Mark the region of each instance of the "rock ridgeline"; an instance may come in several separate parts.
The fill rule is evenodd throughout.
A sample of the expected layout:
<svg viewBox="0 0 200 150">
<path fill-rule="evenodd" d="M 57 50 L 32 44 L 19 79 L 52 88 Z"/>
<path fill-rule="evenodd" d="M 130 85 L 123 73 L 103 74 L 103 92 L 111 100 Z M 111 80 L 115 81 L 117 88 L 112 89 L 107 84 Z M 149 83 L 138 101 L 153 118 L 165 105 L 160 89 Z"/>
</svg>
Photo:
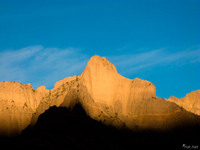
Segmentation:
<svg viewBox="0 0 200 150">
<path fill-rule="evenodd" d="M 118 128 L 126 128 L 134 131 L 139 130 L 153 129 L 154 130 L 169 130 L 181 125 L 190 123 L 199 125 L 199 121 L 193 113 L 198 114 L 199 116 L 199 91 L 195 91 L 187 95 L 183 100 L 179 100 L 173 97 L 168 100 L 156 97 L 156 87 L 150 82 L 136 78 L 132 80 L 126 78 L 118 74 L 114 65 L 108 61 L 105 57 L 93 56 L 89 61 L 84 71 L 80 76 L 69 77 L 57 82 L 52 90 L 48 90 L 43 86 L 35 90 L 28 84 L 23 85 L 17 82 L 0 82 L 0 136 L 12 136 L 20 134 L 23 129 L 30 125 L 30 127 L 35 125 L 38 119 L 38 117 L 52 106 L 60 106 L 72 109 L 78 103 L 82 105 L 88 116 L 95 120 L 99 121 L 108 126 L 114 126 Z M 186 112 L 188 111 L 192 112 L 192 113 Z"/>
<path fill-rule="evenodd" d="M 200 115 L 200 90 L 198 90 L 187 94 L 186 95 L 184 98 L 181 98 L 179 99 L 174 96 L 170 97 L 168 100 L 175 103 L 186 110 L 195 114 Z"/>
</svg>

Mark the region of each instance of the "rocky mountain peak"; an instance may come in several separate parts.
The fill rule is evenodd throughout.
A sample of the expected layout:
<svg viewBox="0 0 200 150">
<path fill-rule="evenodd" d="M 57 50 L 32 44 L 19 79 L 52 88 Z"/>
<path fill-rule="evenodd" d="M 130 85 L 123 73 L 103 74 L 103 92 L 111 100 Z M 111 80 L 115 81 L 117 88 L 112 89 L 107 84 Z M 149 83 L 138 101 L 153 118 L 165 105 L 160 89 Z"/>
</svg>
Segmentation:
<svg viewBox="0 0 200 150">
<path fill-rule="evenodd" d="M 88 61 L 87 66 L 86 66 L 84 71 L 83 74 L 87 74 L 85 73 L 89 72 L 93 73 L 101 71 L 108 72 L 113 72 L 117 73 L 117 69 L 116 68 L 112 63 L 107 60 L 107 58 L 98 56 L 99 55 L 94 55 L 96 56 L 90 57 L 92 58 Z"/>
</svg>

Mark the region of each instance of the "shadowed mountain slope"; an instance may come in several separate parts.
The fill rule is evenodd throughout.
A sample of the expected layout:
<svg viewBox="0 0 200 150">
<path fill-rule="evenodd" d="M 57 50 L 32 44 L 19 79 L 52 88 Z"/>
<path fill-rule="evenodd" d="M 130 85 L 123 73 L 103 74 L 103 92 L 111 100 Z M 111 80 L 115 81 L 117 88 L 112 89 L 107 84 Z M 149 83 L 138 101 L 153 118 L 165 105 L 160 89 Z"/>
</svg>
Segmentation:
<svg viewBox="0 0 200 150">
<path fill-rule="evenodd" d="M 200 138 L 198 126 L 190 126 L 190 127 L 183 125 L 179 126 L 176 130 L 168 131 L 169 132 L 159 131 L 161 132 L 150 130 L 146 131 L 142 131 L 132 132 L 126 128 L 125 130 L 121 129 L 120 130 L 113 127 L 108 127 L 99 122 L 92 119 L 88 116 L 80 104 L 75 105 L 73 110 L 70 110 L 65 107 L 51 107 L 42 114 L 40 116 L 36 124 L 32 130 L 26 129 L 22 132 L 21 136 L 16 137 L 7 139 L 5 138 L 1 140 L 0 144 L 9 148 L 32 149 L 61 149 L 65 148 L 70 150 L 79 149 L 91 150 L 96 149 L 98 150 L 103 149 L 117 149 L 121 150 L 122 149 L 126 150 L 130 149 L 145 149 L 149 148 L 160 149 L 184 149 L 182 146 L 184 143 L 196 145 L 198 144 L 198 139 Z"/>
</svg>

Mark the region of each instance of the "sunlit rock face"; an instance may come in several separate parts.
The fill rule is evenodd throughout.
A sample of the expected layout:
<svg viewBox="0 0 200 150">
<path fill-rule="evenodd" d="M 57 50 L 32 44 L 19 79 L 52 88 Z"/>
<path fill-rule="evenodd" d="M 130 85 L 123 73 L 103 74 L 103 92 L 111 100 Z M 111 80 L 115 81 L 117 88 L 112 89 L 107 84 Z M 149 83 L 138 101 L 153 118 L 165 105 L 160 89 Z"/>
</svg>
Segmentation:
<svg viewBox="0 0 200 150">
<path fill-rule="evenodd" d="M 81 74 L 82 84 L 87 87 L 87 91 L 97 105 L 100 112 L 98 112 L 97 116 L 93 115 L 92 117 L 106 123 L 107 122 L 115 125 L 116 126 L 123 124 L 128 118 L 126 117 L 134 116 L 144 112 L 137 106 L 140 102 L 149 99 L 156 98 L 155 86 L 151 83 L 147 81 L 136 78 L 136 79 L 132 80 L 125 78 L 117 73 L 115 66 L 108 61 L 105 57 L 94 56 L 90 60 L 87 65 L 83 73 Z"/>
<path fill-rule="evenodd" d="M 105 57 L 93 56 L 89 61 L 82 74 L 79 76 L 68 77 L 62 80 L 57 82 L 52 90 L 47 90 L 44 86 L 40 87 L 36 90 L 33 89 L 30 84 L 25 85 L 15 82 L 0 82 L 0 122 L 5 122 L 0 124 L 0 134 L 11 136 L 19 134 L 23 129 L 29 125 L 32 127 L 36 124 L 38 117 L 52 106 L 58 106 L 66 107 L 72 110 L 77 103 L 81 104 L 88 116 L 108 126 L 113 126 L 119 129 L 129 129 L 133 131 L 140 130 L 168 130 L 179 127 L 183 124 L 199 124 L 192 113 L 186 111 L 174 103 L 164 99 L 156 97 L 156 89 L 153 83 L 137 78 L 131 80 L 119 75 L 114 65 L 108 61 Z M 194 105 L 199 108 L 197 101 Z"/>
<path fill-rule="evenodd" d="M 41 99 L 46 96 L 48 89 L 47 91 L 45 87 L 40 87 L 36 90 L 33 89 L 30 84 L 21 85 L 23 84 L 16 82 L 0 82 L 0 135 L 3 136 L 9 136 L 21 134 L 19 133 L 30 124 L 33 112 L 36 111 Z"/>
<path fill-rule="evenodd" d="M 93 119 L 98 120 L 108 125 L 112 125 L 119 128 L 123 126 L 127 127 L 132 130 L 145 130 L 143 129 L 167 130 L 173 128 L 180 123 L 187 122 L 187 119 L 193 118 L 194 119 L 192 115 L 184 115 L 188 117 L 182 117 L 184 112 L 176 104 L 172 103 L 160 98 L 156 98 L 156 88 L 151 82 L 143 80 L 137 78 L 133 80 L 128 79 L 118 74 L 116 69 L 114 65 L 109 62 L 105 57 L 93 56 L 88 63 L 85 69 L 79 78 L 81 78 L 80 83 L 88 89 L 83 93 L 88 93 L 89 97 L 93 100 L 96 105 L 92 107 L 89 105 L 85 108 L 89 114 Z M 90 113 L 90 107 L 92 110 Z"/>
<path fill-rule="evenodd" d="M 184 98 L 181 98 L 179 99 L 173 96 L 168 99 L 170 101 L 175 103 L 186 110 L 195 114 L 200 115 L 200 90 L 198 90 L 187 94 Z"/>
<path fill-rule="evenodd" d="M 115 108 L 119 110 L 116 111 L 120 111 L 125 114 L 129 111 L 126 106 L 131 103 L 130 98 L 139 100 L 152 98 L 152 97 L 156 98 L 155 86 L 151 83 L 147 81 L 136 78 L 136 79 L 132 80 L 125 78 L 117 73 L 117 71 L 114 65 L 109 62 L 105 57 L 93 56 L 95 57 L 92 57 L 81 76 L 84 85 L 87 87 L 88 91 L 93 98 L 96 103 L 105 104 L 109 106 L 109 105 L 116 106 Z"/>
</svg>

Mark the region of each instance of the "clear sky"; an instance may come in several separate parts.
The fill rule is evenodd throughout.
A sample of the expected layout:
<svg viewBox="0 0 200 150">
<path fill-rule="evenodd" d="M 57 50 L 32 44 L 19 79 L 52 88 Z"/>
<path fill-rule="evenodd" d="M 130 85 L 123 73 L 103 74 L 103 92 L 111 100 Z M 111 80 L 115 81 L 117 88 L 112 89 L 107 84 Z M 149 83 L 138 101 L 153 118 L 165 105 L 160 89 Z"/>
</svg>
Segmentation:
<svg viewBox="0 0 200 150">
<path fill-rule="evenodd" d="M 167 98 L 170 96 L 183 97 L 189 92 L 200 89 L 200 4 L 200 0 L 101 0 L 0 0 L 0 81 L 17 81 L 23 83 L 31 83 L 34 89 L 44 84 L 49 89 L 53 88 L 55 82 L 68 76 L 79 75 L 81 74 L 89 59 L 96 54 L 105 57 L 115 65 L 119 73 L 128 78 L 133 79 L 137 77 L 154 83 L 157 89 L 156 92 L 158 97 Z"/>
</svg>

